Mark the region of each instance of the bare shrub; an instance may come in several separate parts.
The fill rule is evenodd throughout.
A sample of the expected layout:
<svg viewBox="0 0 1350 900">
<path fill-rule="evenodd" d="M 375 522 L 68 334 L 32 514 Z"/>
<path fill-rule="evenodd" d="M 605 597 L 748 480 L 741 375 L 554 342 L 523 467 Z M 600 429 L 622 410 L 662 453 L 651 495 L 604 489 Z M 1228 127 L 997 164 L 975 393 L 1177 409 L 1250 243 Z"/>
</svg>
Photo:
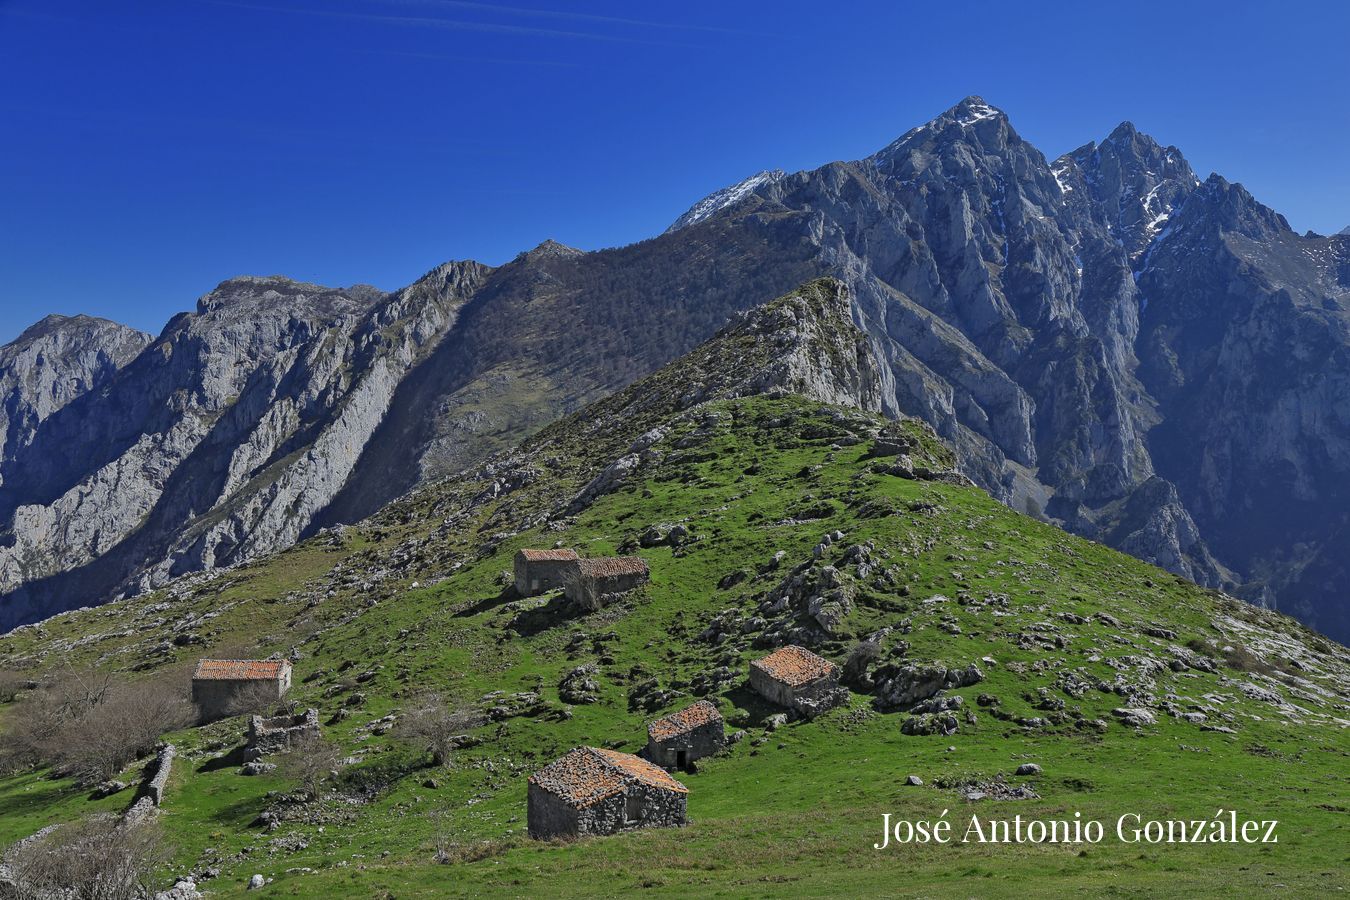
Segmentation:
<svg viewBox="0 0 1350 900">
<path fill-rule="evenodd" d="M 284 704 L 278 699 L 276 687 L 270 683 L 249 683 L 240 687 L 232 693 L 224 711 L 226 716 L 261 714 L 269 714 Z"/>
<path fill-rule="evenodd" d="M 163 734 L 192 722 L 192 708 L 175 680 L 161 679 L 130 681 L 102 672 L 68 670 L 26 696 L 8 718 L 9 728 L 0 739 L 0 763 L 10 770 L 49 765 L 57 774 L 75 777 L 88 785 L 110 778 L 129 763 L 152 750 Z"/>
<path fill-rule="evenodd" d="M 438 693 L 429 693 L 421 696 L 415 700 L 411 708 L 399 718 L 396 735 L 407 742 L 421 745 L 431 754 L 433 765 L 442 766 L 449 762 L 451 754 L 470 730 L 485 723 L 484 717 L 475 711 L 451 708 Z"/>
<path fill-rule="evenodd" d="M 278 768 L 281 775 L 296 783 L 309 799 L 318 799 L 323 783 L 330 775 L 335 775 L 341 764 L 342 757 L 340 748 L 332 742 L 314 734 L 305 734 L 292 741 L 288 750 L 279 763 Z"/>
<path fill-rule="evenodd" d="M 26 688 L 29 683 L 29 677 L 22 673 L 3 669 L 0 673 L 0 703 L 9 703 L 15 700 L 20 691 Z"/>
<path fill-rule="evenodd" d="M 846 683 L 858 684 L 866 674 L 868 670 L 883 654 L 879 642 L 869 640 L 858 643 L 852 650 L 846 660 L 843 669 L 843 678 Z"/>
<path fill-rule="evenodd" d="M 125 823 L 110 815 L 98 815 L 77 823 L 68 824 L 13 845 L 2 857 L 9 874 L 8 882 L 0 890 L 0 895 L 15 900 L 48 900 L 55 897 L 68 897 L 74 900 L 130 900 L 153 895 L 153 879 L 158 869 L 170 861 L 172 855 L 156 822 Z"/>
</svg>

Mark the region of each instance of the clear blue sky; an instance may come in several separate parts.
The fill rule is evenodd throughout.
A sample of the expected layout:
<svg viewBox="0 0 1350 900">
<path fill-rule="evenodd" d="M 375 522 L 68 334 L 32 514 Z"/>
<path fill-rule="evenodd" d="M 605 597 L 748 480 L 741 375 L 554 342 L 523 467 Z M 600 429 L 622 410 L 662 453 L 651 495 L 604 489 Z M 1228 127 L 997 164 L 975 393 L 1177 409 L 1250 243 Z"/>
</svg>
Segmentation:
<svg viewBox="0 0 1350 900">
<path fill-rule="evenodd" d="M 0 0 L 0 343 L 46 312 L 99 314 L 157 333 L 169 316 L 232 274 L 278 274 L 330 284 L 404 285 L 445 259 L 470 257 L 497 264 L 549 237 L 590 250 L 653 236 L 700 196 L 763 168 L 800 169 L 865 155 L 972 93 L 1008 111 L 1016 128 L 1051 157 L 1106 134 L 1123 118 L 1183 151 L 1203 178 L 1211 169 L 1243 183 L 1301 230 L 1335 231 L 1350 223 L 1350 71 L 1345 58 L 1350 2 L 1072 2 L 713 2 L 643 3 L 512 0 L 512 5 L 444 0 Z"/>
</svg>

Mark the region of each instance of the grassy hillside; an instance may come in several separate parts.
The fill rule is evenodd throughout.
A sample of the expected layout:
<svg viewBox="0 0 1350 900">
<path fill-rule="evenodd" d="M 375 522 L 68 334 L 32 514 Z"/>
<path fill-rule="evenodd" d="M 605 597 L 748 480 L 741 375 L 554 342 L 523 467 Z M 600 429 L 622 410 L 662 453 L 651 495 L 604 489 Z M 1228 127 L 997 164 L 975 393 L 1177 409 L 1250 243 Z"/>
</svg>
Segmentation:
<svg viewBox="0 0 1350 900">
<path fill-rule="evenodd" d="M 731 385 L 713 375 L 730 342 L 739 365 L 753 370 L 765 347 L 739 331 L 598 407 L 551 427 L 515 454 L 410 496 L 359 527 L 328 533 L 267 561 L 98 609 L 78 611 L 0 638 L 0 665 L 38 678 L 67 664 L 112 667 L 138 679 L 180 669 L 220 648 L 295 657 L 294 701 L 315 707 L 347 758 L 318 801 L 298 802 L 282 774 L 244 776 L 227 755 L 243 736 L 239 718 L 169 734 L 181 754 L 159 819 L 177 848 L 170 874 L 211 873 L 198 886 L 222 896 L 243 892 L 254 872 L 273 880 L 261 893 L 289 896 L 605 895 L 632 892 L 714 896 L 1099 894 L 1155 896 L 1321 894 L 1345 885 L 1348 846 L 1347 652 L 1287 619 L 1243 604 L 1013 512 L 947 474 L 951 456 L 925 428 L 789 395 L 731 396 L 689 406 L 690 384 Z M 645 743 L 645 721 L 706 695 L 745 737 L 680 779 L 690 788 L 688 828 L 541 844 L 524 837 L 527 775 L 579 743 L 635 751 Z M 880 657 L 843 710 L 770 730 L 771 708 L 745 690 L 746 664 L 789 635 L 842 664 L 859 641 L 886 629 Z M 518 600 L 501 579 L 517 548 L 561 543 L 591 556 L 630 550 L 649 560 L 652 584 L 599 613 L 580 615 L 555 595 Z M 971 818 L 1102 819 L 1108 835 L 1100 844 L 947 844 L 878 849 L 882 817 L 935 819 L 945 811 L 959 836 Z M 960 690 L 954 735 L 903 735 L 910 713 L 875 708 L 885 680 L 908 664 L 965 667 L 975 662 L 984 678 Z M 128 805 L 132 791 L 92 801 L 87 790 L 37 771 L 0 779 L 0 844 L 23 837 L 46 825 Z M 1222 808 L 1251 819 L 1279 819 L 1279 844 L 1125 844 L 1114 838 L 1117 817 L 1202 819 Z M 490 718 L 444 768 L 397 734 L 398 715 L 427 690 Z M 830 634 L 797 605 L 773 612 L 793 572 L 815 573 L 834 565 L 853 605 Z M 607 491 L 580 490 L 641 434 L 660 424 L 635 471 Z M 596 688 L 586 702 L 564 702 L 559 686 L 582 665 Z M 874 456 L 877 438 L 908 446 L 918 479 L 897 474 L 895 456 Z M 692 536 L 677 547 L 641 539 L 652 527 L 681 523 Z M 1133 727 L 1112 711 L 1145 707 L 1156 723 Z M 1039 775 L 1013 775 L 1026 762 L 1043 767 Z M 24 693 L 0 715 L 21 715 Z M 997 799 L 1025 786 L 1025 799 Z"/>
</svg>

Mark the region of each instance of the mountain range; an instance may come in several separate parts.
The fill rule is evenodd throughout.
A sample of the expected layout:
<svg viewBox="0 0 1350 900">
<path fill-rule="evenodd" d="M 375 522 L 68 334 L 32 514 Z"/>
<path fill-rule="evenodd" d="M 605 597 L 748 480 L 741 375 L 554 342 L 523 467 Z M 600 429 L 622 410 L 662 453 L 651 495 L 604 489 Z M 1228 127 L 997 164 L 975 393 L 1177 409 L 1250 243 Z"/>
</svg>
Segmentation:
<svg viewBox="0 0 1350 900">
<path fill-rule="evenodd" d="M 549 241 L 499 267 L 455 260 L 394 293 L 245 276 L 222 283 L 153 338 L 98 319 L 48 317 L 0 352 L 0 628 L 152 589 L 190 572 L 235 565 L 283 548 L 325 527 L 363 519 L 419 485 L 476 464 L 556 419 L 657 369 L 713 334 L 733 315 L 823 274 L 843 280 L 880 371 L 876 398 L 886 415 L 922 418 L 954 448 L 963 472 L 1005 504 L 1189 578 L 1286 612 L 1343 641 L 1350 637 L 1346 477 L 1350 462 L 1350 319 L 1350 236 L 1297 235 L 1283 218 L 1219 175 L 1200 180 L 1181 154 L 1123 123 L 1106 138 L 1052 160 L 1020 137 L 1002 111 L 973 96 L 865 159 L 794 173 L 767 170 L 698 202 L 659 237 L 616 249 L 586 253 Z"/>
</svg>

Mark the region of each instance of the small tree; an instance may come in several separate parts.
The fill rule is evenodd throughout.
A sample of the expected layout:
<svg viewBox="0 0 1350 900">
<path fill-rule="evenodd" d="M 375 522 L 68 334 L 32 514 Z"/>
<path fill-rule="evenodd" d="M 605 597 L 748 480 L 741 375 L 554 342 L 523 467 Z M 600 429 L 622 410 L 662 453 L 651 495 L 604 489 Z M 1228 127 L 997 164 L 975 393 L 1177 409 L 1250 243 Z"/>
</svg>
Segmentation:
<svg viewBox="0 0 1350 900">
<path fill-rule="evenodd" d="M 0 895 L 17 900 L 48 900 L 57 896 L 88 900 L 132 900 L 153 895 L 153 879 L 157 870 L 171 860 L 171 853 L 157 824 L 152 821 L 127 823 L 107 814 L 58 827 L 53 831 L 18 843 L 4 853 L 3 862 L 8 871 L 8 881 L 0 890 Z"/>
<path fill-rule="evenodd" d="M 279 770 L 283 776 L 295 782 L 310 800 L 318 799 L 324 780 L 335 773 L 341 764 L 341 751 L 337 745 L 317 735 L 308 734 L 300 737 L 292 742 L 288 751 L 279 763 Z"/>
<path fill-rule="evenodd" d="M 419 697 L 408 712 L 399 719 L 397 733 L 400 738 L 409 742 L 422 745 L 431 755 L 433 764 L 437 766 L 448 764 L 452 752 L 469 730 L 484 724 L 484 716 L 473 711 L 451 708 L 439 694 L 431 693 Z"/>
</svg>

